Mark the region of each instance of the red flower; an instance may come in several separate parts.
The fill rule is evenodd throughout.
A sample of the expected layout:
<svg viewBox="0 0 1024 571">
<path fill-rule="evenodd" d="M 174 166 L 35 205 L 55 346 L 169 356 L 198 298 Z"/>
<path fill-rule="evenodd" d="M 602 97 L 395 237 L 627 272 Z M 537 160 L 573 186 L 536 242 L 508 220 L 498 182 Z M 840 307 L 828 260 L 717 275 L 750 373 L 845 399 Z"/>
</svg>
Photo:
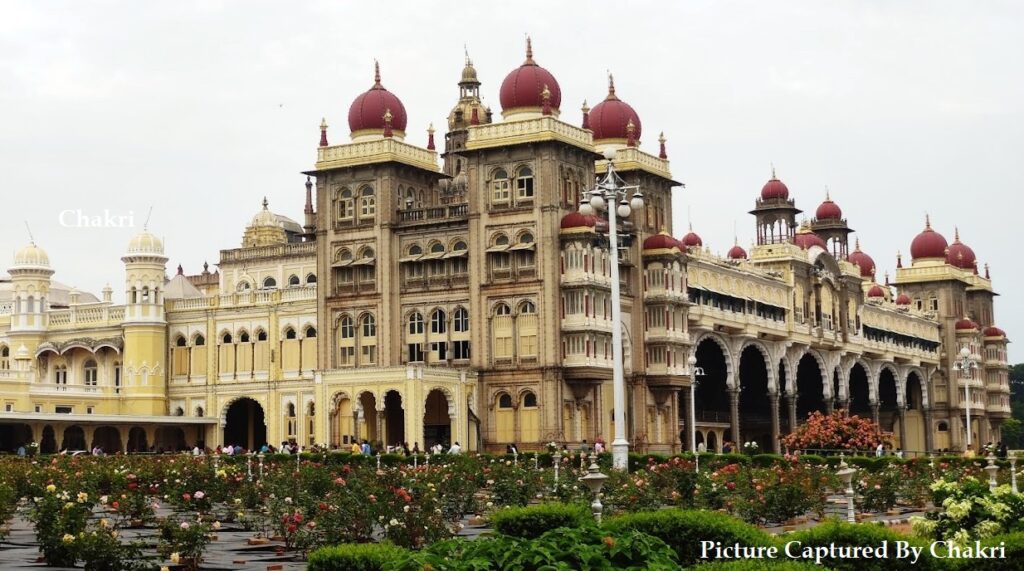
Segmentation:
<svg viewBox="0 0 1024 571">
<path fill-rule="evenodd" d="M 182 494 L 183 499 L 185 502 L 189 502 L 191 499 L 191 495 L 187 492 Z"/>
</svg>

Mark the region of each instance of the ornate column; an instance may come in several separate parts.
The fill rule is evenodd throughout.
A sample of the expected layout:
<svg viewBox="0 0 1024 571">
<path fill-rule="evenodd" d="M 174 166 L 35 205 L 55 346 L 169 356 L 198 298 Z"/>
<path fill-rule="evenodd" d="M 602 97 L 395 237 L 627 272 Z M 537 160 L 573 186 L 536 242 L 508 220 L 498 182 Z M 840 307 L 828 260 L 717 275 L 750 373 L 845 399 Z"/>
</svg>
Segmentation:
<svg viewBox="0 0 1024 571">
<path fill-rule="evenodd" d="M 878 401 L 872 401 L 870 404 L 872 415 L 872 419 L 875 424 L 880 424 L 879 410 L 880 406 Z"/>
<path fill-rule="evenodd" d="M 739 389 L 735 388 L 728 389 L 730 405 L 730 420 L 732 441 L 738 446 L 742 445 L 742 440 L 740 432 L 739 415 Z"/>
<path fill-rule="evenodd" d="M 789 432 L 792 433 L 796 430 L 797 424 L 797 394 L 788 394 L 786 395 L 789 423 Z"/>
<path fill-rule="evenodd" d="M 770 404 L 771 416 L 771 428 L 772 450 L 775 453 L 780 453 L 781 449 L 780 436 L 779 399 L 779 396 L 777 392 L 769 392 L 768 396 Z"/>
<path fill-rule="evenodd" d="M 681 415 L 678 417 L 683 419 L 684 430 L 684 434 L 681 439 L 681 445 L 680 447 L 682 451 L 693 451 L 691 447 L 690 436 L 694 427 L 691 426 L 690 402 L 689 391 L 679 393 L 677 397 L 680 401 L 681 409 Z M 692 384 L 690 390 L 695 390 Z M 675 425 L 678 426 L 678 420 Z"/>
<path fill-rule="evenodd" d="M 930 453 L 934 451 L 933 419 L 932 409 L 926 406 L 923 410 L 925 428 L 924 432 L 925 436 L 925 444 L 926 452 Z"/>
<path fill-rule="evenodd" d="M 907 448 L 906 410 L 904 406 L 900 406 L 897 411 L 900 425 L 899 433 L 900 437 L 900 447 L 906 454 Z"/>
<path fill-rule="evenodd" d="M 362 419 L 361 408 L 355 408 L 352 413 L 353 417 L 353 436 L 356 442 L 359 442 L 361 439 L 360 428 L 360 424 Z"/>
</svg>

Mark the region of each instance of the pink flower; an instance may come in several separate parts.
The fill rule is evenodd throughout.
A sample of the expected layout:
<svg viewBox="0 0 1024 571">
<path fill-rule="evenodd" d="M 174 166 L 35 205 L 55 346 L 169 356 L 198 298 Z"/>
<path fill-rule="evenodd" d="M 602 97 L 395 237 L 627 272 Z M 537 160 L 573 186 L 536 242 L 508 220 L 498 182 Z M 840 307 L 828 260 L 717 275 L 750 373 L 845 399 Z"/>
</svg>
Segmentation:
<svg viewBox="0 0 1024 571">
<path fill-rule="evenodd" d="M 206 494 L 202 491 L 196 491 L 194 495 L 195 500 L 200 500 L 204 498 Z"/>
<path fill-rule="evenodd" d="M 180 528 L 183 530 L 187 530 L 190 528 L 190 524 L 187 522 L 183 522 L 180 524 Z"/>
</svg>

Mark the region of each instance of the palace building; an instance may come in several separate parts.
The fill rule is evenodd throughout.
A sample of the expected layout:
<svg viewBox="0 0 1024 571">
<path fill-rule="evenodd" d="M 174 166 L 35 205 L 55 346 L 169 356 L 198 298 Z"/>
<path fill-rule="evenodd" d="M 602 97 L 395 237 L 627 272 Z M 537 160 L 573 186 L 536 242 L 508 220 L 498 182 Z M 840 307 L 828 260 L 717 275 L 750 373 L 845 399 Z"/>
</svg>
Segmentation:
<svg viewBox="0 0 1024 571">
<path fill-rule="evenodd" d="M 626 383 L 627 437 L 638 451 L 673 452 L 690 449 L 691 411 L 698 442 L 715 451 L 726 441 L 757 441 L 764 450 L 779 450 L 779 439 L 812 412 L 843 408 L 875 419 L 894 434 L 894 446 L 913 452 L 965 448 L 968 429 L 975 444 L 999 439 L 1000 423 L 1010 415 L 1005 333 L 995 325 L 993 284 L 957 231 L 951 244 L 928 222 L 910 245 L 910 260 L 879 282 L 874 261 L 861 247 L 838 204 L 827 197 L 807 220 L 775 172 L 753 200 L 756 239 L 747 252 L 738 242 L 720 258 L 692 230 L 677 233 L 670 214 L 681 185 L 673 179 L 662 134 L 653 154 L 641 149 L 645 129 L 637 111 L 619 97 L 611 77 L 604 97 L 576 125 L 562 118 L 563 91 L 554 75 L 537 63 L 528 40 L 525 61 L 500 83 L 500 118 L 482 102 L 477 70 L 467 57 L 440 151 L 431 125 L 423 148 L 406 139 L 410 121 L 400 97 L 386 89 L 378 66 L 369 89 L 355 98 L 348 111 L 349 141 L 331 143 L 327 121 L 321 124 L 315 163 L 306 174 L 303 223 L 272 212 L 265 199 L 243 233 L 240 247 L 222 250 L 215 272 L 168 275 L 163 243 L 147 230 L 129 240 L 123 259 L 124 304 L 113 304 L 110 286 L 98 298 L 58 283 L 45 250 L 33 243 L 18 251 L 0 290 L 0 448 L 9 451 L 34 440 L 46 451 L 89 449 L 140 451 L 238 444 L 249 448 L 289 441 L 346 448 L 354 440 L 427 446 L 458 441 L 468 450 L 537 449 L 548 443 L 610 442 L 613 435 L 612 328 L 620 327 Z M 607 222 L 579 207 L 594 180 L 609 170 L 608 150 L 617 175 L 643 192 L 645 206 L 621 225 L 627 239 L 610 249 Z M 610 270 L 619 251 L 622 323 L 612 323 Z M 953 363 L 965 346 L 979 366 L 968 378 Z"/>
</svg>

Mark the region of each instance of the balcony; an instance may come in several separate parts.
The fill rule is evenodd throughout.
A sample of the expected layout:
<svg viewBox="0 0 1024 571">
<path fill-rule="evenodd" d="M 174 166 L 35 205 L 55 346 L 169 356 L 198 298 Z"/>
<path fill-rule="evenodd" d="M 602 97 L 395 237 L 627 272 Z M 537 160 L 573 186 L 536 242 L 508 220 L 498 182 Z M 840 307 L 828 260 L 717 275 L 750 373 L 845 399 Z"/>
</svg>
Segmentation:
<svg viewBox="0 0 1024 571">
<path fill-rule="evenodd" d="M 47 320 L 50 328 L 59 329 L 72 329 L 84 325 L 93 326 L 117 326 L 124 320 L 124 306 L 115 306 L 101 302 L 94 304 L 75 305 L 68 309 L 47 312 Z"/>
<path fill-rule="evenodd" d="M 348 295 L 371 294 L 376 293 L 377 289 L 375 280 L 371 281 L 365 282 L 346 282 L 336 284 L 334 290 L 335 296 L 340 295 Z"/>
<path fill-rule="evenodd" d="M 29 392 L 33 395 L 68 396 L 92 395 L 97 396 L 111 391 L 104 389 L 113 389 L 110 387 L 58 384 L 37 384 L 32 385 Z"/>
<path fill-rule="evenodd" d="M 453 221 L 464 221 L 468 219 L 469 211 L 468 203 L 462 203 L 453 205 L 401 210 L 397 211 L 398 217 L 398 223 L 402 225 L 411 225 Z"/>
<path fill-rule="evenodd" d="M 688 343 L 690 339 L 688 334 L 680 328 L 674 329 L 670 329 L 663 327 L 651 327 L 646 330 L 644 334 L 645 343 L 655 343 L 684 344 Z"/>
<path fill-rule="evenodd" d="M 566 314 L 561 321 L 561 329 L 565 332 L 588 331 L 596 331 L 608 333 L 612 331 L 611 320 L 607 319 L 589 316 L 582 314 Z"/>
<path fill-rule="evenodd" d="M 582 286 L 595 285 L 610 289 L 611 284 L 611 280 L 609 276 L 578 270 L 573 270 L 567 271 L 560 276 L 560 284 L 563 286 Z"/>
</svg>

